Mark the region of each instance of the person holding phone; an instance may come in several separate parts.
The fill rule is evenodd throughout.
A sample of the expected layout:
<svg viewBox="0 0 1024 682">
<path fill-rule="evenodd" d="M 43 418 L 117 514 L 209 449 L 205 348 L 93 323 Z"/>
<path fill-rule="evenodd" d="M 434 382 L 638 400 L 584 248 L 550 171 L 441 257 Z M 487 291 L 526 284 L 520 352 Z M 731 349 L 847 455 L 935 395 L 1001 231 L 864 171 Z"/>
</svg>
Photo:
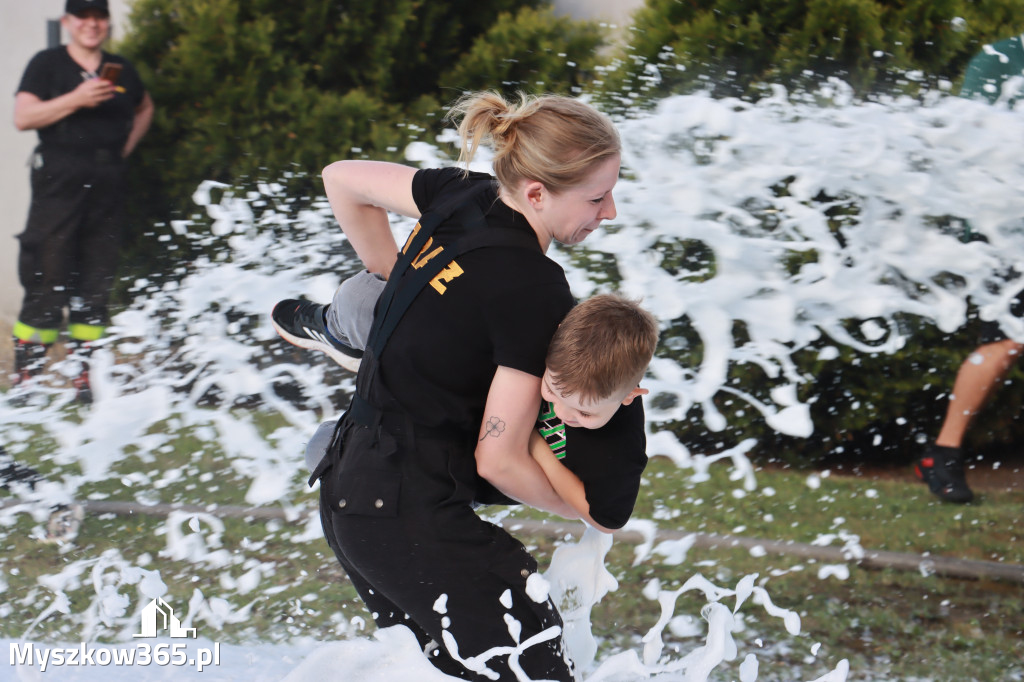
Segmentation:
<svg viewBox="0 0 1024 682">
<path fill-rule="evenodd" d="M 22 385 L 41 370 L 49 347 L 59 339 L 65 307 L 68 311 L 68 350 L 81 360 L 74 380 L 78 401 L 91 402 L 87 360 L 90 343 L 102 337 L 108 320 L 107 304 L 116 268 L 125 215 L 126 159 L 146 133 L 155 108 L 135 68 L 124 58 L 101 49 L 110 34 L 110 17 L 107 0 L 67 0 L 62 22 L 70 43 L 38 52 L 26 67 L 15 96 L 14 121 L 18 130 L 37 130 L 39 141 L 31 160 L 32 195 L 26 229 L 20 234 L 19 277 L 24 290 L 23 304 L 13 331 L 15 350 L 14 385 Z"/>
</svg>

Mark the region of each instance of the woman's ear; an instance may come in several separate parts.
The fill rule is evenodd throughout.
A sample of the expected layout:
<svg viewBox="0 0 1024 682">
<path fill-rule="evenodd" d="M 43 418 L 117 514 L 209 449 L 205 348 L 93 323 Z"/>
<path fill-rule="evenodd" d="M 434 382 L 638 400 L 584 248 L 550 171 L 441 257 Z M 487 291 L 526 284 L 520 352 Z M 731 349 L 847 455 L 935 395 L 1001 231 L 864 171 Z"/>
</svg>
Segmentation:
<svg viewBox="0 0 1024 682">
<path fill-rule="evenodd" d="M 548 193 L 544 185 L 538 181 L 527 181 L 524 185 L 522 191 L 527 204 L 534 210 L 538 210 L 542 209 Z"/>
</svg>

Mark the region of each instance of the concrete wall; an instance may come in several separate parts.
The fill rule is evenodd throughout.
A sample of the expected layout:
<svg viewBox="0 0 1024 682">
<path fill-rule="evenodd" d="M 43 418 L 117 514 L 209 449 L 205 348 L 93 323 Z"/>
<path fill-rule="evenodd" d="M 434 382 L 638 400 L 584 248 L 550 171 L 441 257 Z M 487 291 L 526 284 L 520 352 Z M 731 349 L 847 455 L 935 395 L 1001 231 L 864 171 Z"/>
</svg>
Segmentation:
<svg viewBox="0 0 1024 682">
<path fill-rule="evenodd" d="M 555 13 L 569 15 L 578 18 L 596 19 L 620 26 L 627 25 L 631 13 L 644 4 L 644 0 L 554 0 Z"/>
</svg>

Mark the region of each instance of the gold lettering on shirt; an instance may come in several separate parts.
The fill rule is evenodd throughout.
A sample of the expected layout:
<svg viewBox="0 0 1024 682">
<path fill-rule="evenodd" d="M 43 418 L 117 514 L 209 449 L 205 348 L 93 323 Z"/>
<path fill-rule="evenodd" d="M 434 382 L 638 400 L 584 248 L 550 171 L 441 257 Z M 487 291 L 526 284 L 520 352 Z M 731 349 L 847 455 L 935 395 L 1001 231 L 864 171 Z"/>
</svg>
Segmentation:
<svg viewBox="0 0 1024 682">
<path fill-rule="evenodd" d="M 430 284 L 439 294 L 443 295 L 447 289 L 444 283 L 449 283 L 456 278 L 463 274 L 463 269 L 459 266 L 457 262 L 453 261 L 431 280 Z"/>
<path fill-rule="evenodd" d="M 431 251 L 429 251 L 433 243 L 433 237 L 428 237 L 427 241 L 414 259 L 411 264 L 414 269 L 420 269 L 435 256 L 443 250 L 444 246 L 439 246 Z M 413 240 L 421 228 L 420 223 L 417 222 L 402 249 L 402 253 L 406 253 Z"/>
<path fill-rule="evenodd" d="M 454 260 L 431 280 L 430 284 L 439 294 L 443 295 L 447 289 L 445 285 L 464 273 L 463 269 Z M 445 248 L 441 245 L 431 251 L 430 248 L 433 242 L 433 237 L 429 237 L 425 244 L 411 264 L 414 269 L 420 269 L 439 253 Z M 402 248 L 402 253 L 406 253 L 421 228 L 420 223 L 417 222 Z"/>
<path fill-rule="evenodd" d="M 434 250 L 427 253 L 433 242 L 433 238 L 431 236 L 427 241 L 423 248 L 413 260 L 411 264 L 414 269 L 420 269 L 435 256 L 443 250 L 444 246 L 439 246 Z"/>
</svg>

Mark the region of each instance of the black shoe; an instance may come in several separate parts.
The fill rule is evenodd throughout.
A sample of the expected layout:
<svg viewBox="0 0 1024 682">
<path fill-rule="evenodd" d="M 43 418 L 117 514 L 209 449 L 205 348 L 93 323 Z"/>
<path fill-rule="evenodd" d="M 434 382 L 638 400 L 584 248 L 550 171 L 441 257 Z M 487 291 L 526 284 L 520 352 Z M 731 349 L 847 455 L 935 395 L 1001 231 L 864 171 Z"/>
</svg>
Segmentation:
<svg viewBox="0 0 1024 682">
<path fill-rule="evenodd" d="M 33 491 L 37 483 L 43 480 L 42 476 L 34 469 L 18 462 L 0 445 L 0 490 L 9 490 L 13 487 L 23 486 Z"/>
<path fill-rule="evenodd" d="M 966 484 L 964 470 L 964 459 L 960 449 L 931 445 L 915 464 L 915 475 L 929 486 L 930 491 L 944 501 L 956 503 L 969 503 L 975 497 Z"/>
<path fill-rule="evenodd" d="M 79 375 L 72 380 L 72 384 L 76 390 L 75 401 L 85 405 L 93 404 L 93 395 L 89 378 L 89 370 L 86 368 L 81 371 Z"/>
<path fill-rule="evenodd" d="M 274 308 L 272 314 L 272 324 L 281 337 L 290 343 L 299 347 L 326 353 L 339 365 L 353 372 L 357 373 L 363 352 L 352 348 L 331 335 L 327 329 L 324 317 L 325 306 L 302 300 L 289 299 L 279 302 Z"/>
</svg>

